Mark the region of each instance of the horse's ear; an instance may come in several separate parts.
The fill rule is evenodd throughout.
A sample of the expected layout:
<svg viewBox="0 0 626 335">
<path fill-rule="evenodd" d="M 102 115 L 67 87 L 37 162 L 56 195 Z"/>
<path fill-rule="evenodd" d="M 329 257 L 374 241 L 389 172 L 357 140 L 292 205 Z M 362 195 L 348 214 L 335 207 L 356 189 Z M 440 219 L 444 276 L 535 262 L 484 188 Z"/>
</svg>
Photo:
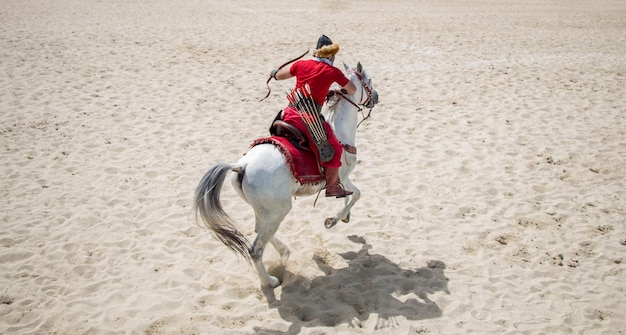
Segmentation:
<svg viewBox="0 0 626 335">
<path fill-rule="evenodd" d="M 361 73 L 362 71 L 362 64 L 359 62 L 358 61 L 357 68 L 357 72 Z"/>
<path fill-rule="evenodd" d="M 350 68 L 344 61 L 343 64 L 346 71 L 349 71 L 350 69 Z"/>
</svg>

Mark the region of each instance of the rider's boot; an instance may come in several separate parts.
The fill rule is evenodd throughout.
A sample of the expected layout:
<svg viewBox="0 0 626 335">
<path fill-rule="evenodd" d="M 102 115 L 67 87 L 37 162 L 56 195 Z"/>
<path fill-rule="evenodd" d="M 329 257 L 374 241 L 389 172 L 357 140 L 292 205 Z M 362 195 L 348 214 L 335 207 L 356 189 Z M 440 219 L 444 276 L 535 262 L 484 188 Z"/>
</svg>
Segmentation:
<svg viewBox="0 0 626 335">
<path fill-rule="evenodd" d="M 340 198 L 345 197 L 352 194 L 354 192 L 344 190 L 342 186 L 339 182 L 338 168 L 331 168 L 327 167 L 325 170 L 326 189 L 325 196 L 328 197 L 333 197 Z"/>
</svg>

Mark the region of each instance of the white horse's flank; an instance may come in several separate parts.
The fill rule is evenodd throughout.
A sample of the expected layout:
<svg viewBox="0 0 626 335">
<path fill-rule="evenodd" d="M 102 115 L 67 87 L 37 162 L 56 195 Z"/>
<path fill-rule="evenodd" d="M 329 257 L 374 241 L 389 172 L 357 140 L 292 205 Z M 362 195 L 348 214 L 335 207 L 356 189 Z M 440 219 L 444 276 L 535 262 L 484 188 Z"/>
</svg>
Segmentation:
<svg viewBox="0 0 626 335">
<path fill-rule="evenodd" d="M 285 261 L 290 253 L 288 247 L 274 236 L 281 223 L 292 207 L 292 197 L 314 195 L 325 186 L 323 181 L 318 184 L 300 184 L 294 177 L 282 153 L 273 144 L 262 144 L 253 147 L 235 164 L 217 164 L 204 175 L 195 192 L 194 207 L 197 217 L 227 246 L 253 262 L 263 286 L 277 287 L 280 283 L 277 278 L 268 275 L 262 260 L 264 249 L 269 241 L 277 250 Z M 346 96 L 327 109 L 324 116 L 332 126 L 338 139 L 341 143 L 356 147 L 356 135 L 359 105 L 371 109 L 378 101 L 378 95 L 371 85 L 371 80 L 359 64 L 352 70 L 346 64 L 347 77 L 358 87 L 355 94 Z M 254 209 L 256 239 L 252 245 L 235 226 L 223 209 L 219 198 L 222 185 L 226 176 L 231 171 L 235 171 L 231 180 L 236 191 Z M 326 227 L 332 227 L 339 219 L 348 222 L 351 208 L 360 197 L 360 192 L 348 178 L 356 164 L 356 154 L 347 153 L 344 149 L 342 157 L 342 165 L 339 172 L 340 180 L 346 189 L 354 193 L 345 199 L 345 206 L 333 217 L 327 218 L 325 222 Z"/>
</svg>

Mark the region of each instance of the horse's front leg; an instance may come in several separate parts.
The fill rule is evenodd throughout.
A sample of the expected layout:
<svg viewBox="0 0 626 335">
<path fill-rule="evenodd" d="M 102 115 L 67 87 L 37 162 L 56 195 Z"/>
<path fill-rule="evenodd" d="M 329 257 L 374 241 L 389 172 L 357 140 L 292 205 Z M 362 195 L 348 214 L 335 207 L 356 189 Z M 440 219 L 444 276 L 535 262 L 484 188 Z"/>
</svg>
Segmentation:
<svg viewBox="0 0 626 335">
<path fill-rule="evenodd" d="M 354 205 L 360 198 L 361 193 L 359 189 L 353 184 L 349 178 L 345 178 L 345 179 L 342 183 L 345 189 L 353 192 L 353 194 L 345 198 L 344 203 L 344 207 L 337 213 L 335 217 L 326 218 L 325 223 L 325 228 L 330 228 L 337 224 L 339 220 L 347 223 L 350 219 L 350 213 L 351 209 Z"/>
<path fill-rule="evenodd" d="M 337 216 L 339 219 L 340 217 L 343 222 L 348 223 L 350 220 L 350 213 L 351 209 L 360 198 L 361 194 L 360 190 L 355 186 L 348 180 L 350 184 L 349 190 L 353 192 L 352 196 L 348 198 L 346 198 L 344 202 L 345 206 L 338 214 Z M 343 214 L 345 211 L 345 215 Z"/>
<path fill-rule="evenodd" d="M 324 222 L 326 228 L 330 228 L 337 224 L 338 220 L 348 223 L 350 219 L 350 211 L 353 206 L 360 198 L 360 191 L 352 182 L 349 177 L 351 172 L 353 171 L 356 166 L 356 154 L 348 153 L 344 151 L 342 159 L 342 165 L 339 172 L 340 174 L 340 181 L 346 190 L 354 192 L 353 194 L 345 198 L 344 207 L 337 213 L 335 217 L 326 218 L 325 223 Z"/>
</svg>

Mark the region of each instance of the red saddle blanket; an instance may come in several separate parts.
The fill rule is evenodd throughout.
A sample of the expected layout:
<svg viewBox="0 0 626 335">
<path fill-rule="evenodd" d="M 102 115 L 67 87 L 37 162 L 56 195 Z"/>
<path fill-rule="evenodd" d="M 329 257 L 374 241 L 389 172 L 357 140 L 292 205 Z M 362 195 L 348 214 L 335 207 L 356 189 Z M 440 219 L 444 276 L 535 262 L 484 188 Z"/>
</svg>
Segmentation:
<svg viewBox="0 0 626 335">
<path fill-rule="evenodd" d="M 288 163 L 295 178 L 302 184 L 313 183 L 317 183 L 324 180 L 324 176 L 321 171 L 321 169 L 312 151 L 304 151 L 297 148 L 285 137 L 275 136 L 271 136 L 272 137 L 259 138 L 252 143 L 251 147 L 261 144 L 272 144 L 276 146 L 278 150 L 282 153 Z"/>
</svg>

